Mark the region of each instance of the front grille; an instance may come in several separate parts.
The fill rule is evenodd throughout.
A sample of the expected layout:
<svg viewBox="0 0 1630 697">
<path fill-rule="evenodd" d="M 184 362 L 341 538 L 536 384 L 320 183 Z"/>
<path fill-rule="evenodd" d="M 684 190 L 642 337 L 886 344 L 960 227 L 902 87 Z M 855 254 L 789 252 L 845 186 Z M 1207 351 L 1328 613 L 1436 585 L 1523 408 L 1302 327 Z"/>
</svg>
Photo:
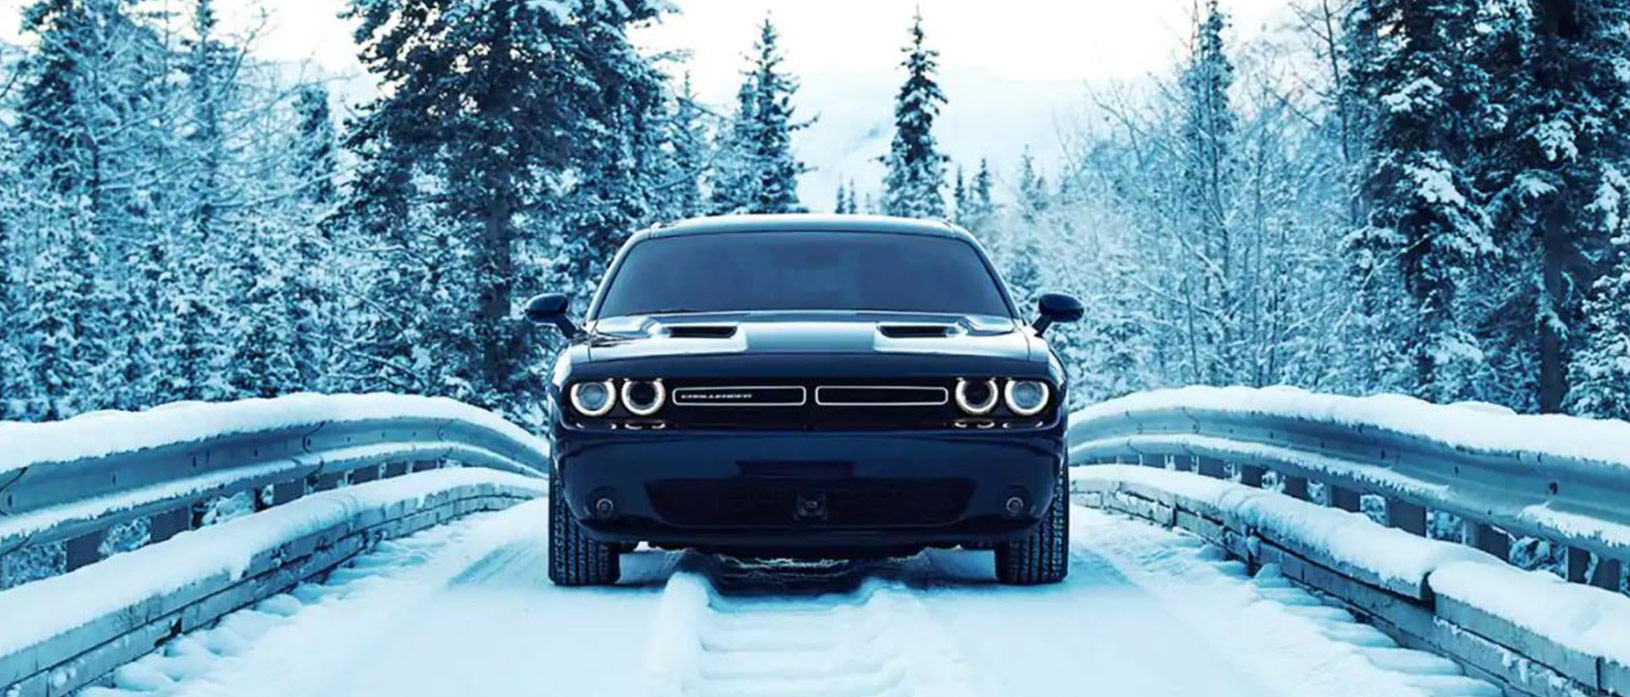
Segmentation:
<svg viewBox="0 0 1630 697">
<path fill-rule="evenodd" d="M 815 389 L 815 400 L 817 405 L 834 407 L 911 406 L 943 406 L 949 402 L 949 392 L 945 387 L 922 386 L 820 386 Z"/>
<path fill-rule="evenodd" d="M 876 527 L 941 525 L 955 522 L 966 509 L 974 487 L 967 479 L 896 480 L 892 479 L 773 479 L 700 480 L 684 479 L 657 480 L 647 486 L 656 514 L 671 524 L 692 527 L 738 526 L 784 527 Z M 821 502 L 820 515 L 800 513 L 800 505 L 813 500 Z"/>
</svg>

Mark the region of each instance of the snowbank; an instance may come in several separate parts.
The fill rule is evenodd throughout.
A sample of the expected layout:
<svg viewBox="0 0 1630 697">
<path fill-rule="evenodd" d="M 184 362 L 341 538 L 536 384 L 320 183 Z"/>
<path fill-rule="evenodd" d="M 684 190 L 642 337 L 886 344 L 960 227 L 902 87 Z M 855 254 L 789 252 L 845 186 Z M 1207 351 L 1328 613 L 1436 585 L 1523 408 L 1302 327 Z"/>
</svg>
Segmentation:
<svg viewBox="0 0 1630 697">
<path fill-rule="evenodd" d="M 237 580 L 258 555 L 332 527 L 347 525 L 368 513 L 407 503 L 416 506 L 429 497 L 467 487 L 493 486 L 530 495 L 543 494 L 545 482 L 520 475 L 475 468 L 449 468 L 318 493 L 253 515 L 178 535 L 168 542 L 120 554 L 79 570 L 0 592 L 0 657 L 5 657 L 108 616 L 180 590 L 197 581 L 222 574 Z"/>
<path fill-rule="evenodd" d="M 1291 387 L 1251 388 L 1203 386 L 1145 392 L 1089 406 L 1070 415 L 1071 433 L 1092 420 L 1144 411 L 1182 409 L 1245 414 L 1265 414 L 1356 427 L 1376 427 L 1469 450 L 1500 453 L 1533 453 L 1609 463 L 1630 468 L 1630 422 L 1553 415 L 1516 415 L 1473 405 L 1439 405 L 1402 395 L 1351 397 L 1318 394 Z"/>
<path fill-rule="evenodd" d="M 446 398 L 382 394 L 346 395 L 297 394 L 273 399 L 254 399 L 221 403 L 177 403 L 139 412 L 96 412 L 59 422 L 41 423 L 0 422 L 0 475 L 35 463 L 67 461 L 142 450 L 173 444 L 199 441 L 216 436 L 315 426 L 330 422 L 351 422 L 404 417 L 463 421 L 487 429 L 541 453 L 548 453 L 547 443 L 493 413 Z"/>
</svg>

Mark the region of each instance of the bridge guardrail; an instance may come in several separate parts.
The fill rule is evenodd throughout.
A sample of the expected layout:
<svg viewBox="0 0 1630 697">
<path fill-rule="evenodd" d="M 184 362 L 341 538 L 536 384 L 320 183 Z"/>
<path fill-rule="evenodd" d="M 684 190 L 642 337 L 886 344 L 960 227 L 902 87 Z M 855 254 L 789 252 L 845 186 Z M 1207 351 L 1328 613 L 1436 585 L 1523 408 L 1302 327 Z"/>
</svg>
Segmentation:
<svg viewBox="0 0 1630 697">
<path fill-rule="evenodd" d="M 1493 681 L 1510 695 L 1630 695 L 1630 654 L 1622 625 L 1630 615 L 1623 568 L 1630 555 L 1630 423 L 1547 416 L 1520 416 L 1461 406 L 1437 406 L 1401 397 L 1356 398 L 1319 395 L 1282 388 L 1189 388 L 1141 394 L 1096 405 L 1071 416 L 1071 465 L 1120 464 L 1077 471 L 1071 491 L 1078 502 L 1189 530 L 1252 566 L 1275 565 L 1290 579 L 1332 597 L 1406 646 L 1428 649 L 1457 661 L 1470 675 Z M 1544 570 L 1526 573 L 1512 564 L 1518 548 L 1527 550 L 1522 566 Z"/>
<path fill-rule="evenodd" d="M 1249 486 L 1271 485 L 1306 501 L 1322 488 L 1322 503 L 1358 513 L 1368 496 L 1383 523 L 1425 537 L 1429 518 L 1448 513 L 1463 526 L 1463 542 L 1510 561 L 1514 541 L 1531 538 L 1565 548 L 1567 580 L 1619 590 L 1630 555 L 1630 423 L 1551 416 L 1523 416 L 1487 412 L 1468 407 L 1432 405 L 1404 397 L 1355 398 L 1313 394 L 1284 388 L 1188 388 L 1140 394 L 1094 406 L 1073 415 L 1069 427 L 1071 464 L 1114 462 L 1158 466 L 1235 479 Z"/>
<path fill-rule="evenodd" d="M 255 511 L 281 504 L 314 492 L 456 463 L 542 477 L 549 467 L 549 444 L 488 412 L 447 399 L 390 395 L 302 395 L 267 400 L 169 405 L 145 412 L 97 413 L 51 424 L 0 423 L 0 590 L 40 577 L 39 566 L 60 574 L 95 562 L 112 553 L 160 541 L 205 523 L 211 501 L 247 492 Z"/>
</svg>

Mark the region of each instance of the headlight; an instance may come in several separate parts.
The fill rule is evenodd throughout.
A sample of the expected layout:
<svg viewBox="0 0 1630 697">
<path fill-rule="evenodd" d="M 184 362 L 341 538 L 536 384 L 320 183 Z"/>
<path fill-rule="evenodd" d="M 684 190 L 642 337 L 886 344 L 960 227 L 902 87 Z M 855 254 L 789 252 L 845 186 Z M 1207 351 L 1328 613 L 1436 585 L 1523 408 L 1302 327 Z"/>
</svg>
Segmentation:
<svg viewBox="0 0 1630 697">
<path fill-rule="evenodd" d="M 660 410 L 665 403 L 666 393 L 665 388 L 661 379 L 647 381 L 625 380 L 622 387 L 621 395 L 625 408 L 636 416 L 648 416 Z"/>
<path fill-rule="evenodd" d="M 980 381 L 972 381 L 959 378 L 956 384 L 954 394 L 957 405 L 964 412 L 971 415 L 982 415 L 991 412 L 998 402 L 999 392 L 996 381 L 992 379 Z"/>
<path fill-rule="evenodd" d="M 573 384 L 570 389 L 570 399 L 575 410 L 585 416 L 598 417 L 610 412 L 616 402 L 616 393 L 612 381 L 608 379 L 602 382 L 586 382 Z"/>
<path fill-rule="evenodd" d="M 1038 413 L 1046 407 L 1050 394 L 1048 386 L 1045 382 L 1030 380 L 1013 380 L 1009 379 L 1005 387 L 1004 396 L 1008 408 L 1016 414 L 1022 416 L 1030 416 Z"/>
</svg>

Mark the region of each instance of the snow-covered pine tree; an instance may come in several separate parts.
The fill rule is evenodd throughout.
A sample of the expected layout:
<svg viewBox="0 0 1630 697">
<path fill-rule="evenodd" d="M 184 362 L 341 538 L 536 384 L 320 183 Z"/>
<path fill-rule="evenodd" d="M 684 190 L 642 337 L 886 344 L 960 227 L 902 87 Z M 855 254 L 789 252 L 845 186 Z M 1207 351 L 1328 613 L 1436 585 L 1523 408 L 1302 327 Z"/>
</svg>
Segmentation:
<svg viewBox="0 0 1630 697">
<path fill-rule="evenodd" d="M 1005 261 L 1005 277 L 1016 301 L 1022 306 L 1032 303 L 1042 291 L 1042 250 L 1039 240 L 1042 220 L 1050 206 L 1050 194 L 1045 177 L 1037 168 L 1031 149 L 1027 145 L 1021 156 L 1019 171 L 1017 212 L 1018 224 L 1010 227 L 995 241 L 999 257 Z M 984 205 L 987 190 L 976 193 L 977 205 Z M 976 176 L 976 190 L 982 185 Z"/>
<path fill-rule="evenodd" d="M 940 152 L 933 131 L 933 125 L 946 98 L 937 82 L 938 52 L 926 47 L 922 16 L 920 10 L 914 16 L 908 45 L 902 49 L 906 56 L 902 64 L 908 76 L 895 98 L 895 132 L 889 152 L 883 159 L 887 172 L 884 183 L 883 203 L 885 214 L 902 217 L 940 219 L 946 216 L 943 189 L 948 158 Z"/>
<path fill-rule="evenodd" d="M 852 178 L 848 182 L 847 209 L 846 213 L 853 215 L 861 214 L 860 203 L 855 182 Z"/>
<path fill-rule="evenodd" d="M 738 88 L 735 106 L 726 125 L 716 132 L 713 147 L 715 158 L 707 177 L 709 194 L 707 209 L 710 214 L 723 215 L 747 213 L 756 197 L 757 174 L 751 148 L 755 124 L 754 82 L 746 78 Z"/>
<path fill-rule="evenodd" d="M 702 185 L 709 158 L 706 115 L 695 94 L 689 72 L 684 76 L 680 91 L 675 98 L 672 151 L 677 180 L 672 186 L 669 197 L 676 218 L 688 218 L 700 215 L 704 212 Z"/>
<path fill-rule="evenodd" d="M 192 162 L 186 173 L 185 222 L 173 253 L 183 272 L 172 286 L 180 326 L 168 342 L 185 368 L 176 372 L 187 380 L 177 384 L 177 398 L 213 400 L 276 394 L 287 379 L 286 333 L 275 329 L 284 319 L 274 291 L 264 287 L 272 270 L 267 264 L 280 240 L 266 240 L 267 230 L 242 213 L 239 203 L 250 191 L 249 178 L 241 168 L 233 137 L 244 131 L 236 116 L 242 96 L 240 80 L 246 49 L 231 43 L 221 30 L 213 0 L 195 0 L 185 42 L 186 99 L 190 109 L 185 149 Z"/>
<path fill-rule="evenodd" d="M 757 194 L 751 213 L 793 213 L 805 211 L 798 198 L 798 178 L 809 169 L 793 154 L 791 139 L 794 132 L 808 125 L 795 120 L 792 99 L 798 88 L 798 82 L 783 71 L 781 65 L 785 58 L 780 53 L 778 33 L 767 16 L 756 44 L 753 80 L 755 87 L 754 117 L 755 123 L 752 153 L 757 169 Z"/>
<path fill-rule="evenodd" d="M 1537 365 L 1537 373 L 1523 376 L 1537 383 L 1536 406 L 1543 412 L 1561 411 L 1566 399 L 1568 360 L 1584 339 L 1582 305 L 1598 270 L 1593 260 L 1602 256 L 1615 232 L 1598 209 L 1599 196 L 1630 153 L 1630 81 L 1621 68 L 1630 62 L 1630 9 L 1616 3 L 1538 0 L 1503 0 L 1508 12 L 1494 13 L 1477 58 L 1489 75 L 1490 100 L 1501 106 L 1500 126 L 1477 144 L 1477 164 L 1491 198 L 1492 229 L 1502 232 L 1501 246 L 1510 252 L 1501 262 L 1497 290 L 1506 294 L 1504 306 L 1534 310 L 1501 313 L 1490 319 L 1528 365 Z"/>
<path fill-rule="evenodd" d="M 1179 78 L 1181 197 L 1180 249 L 1180 293 L 1184 299 L 1185 340 L 1193 379 L 1208 384 L 1231 384 L 1239 381 L 1233 372 L 1238 366 L 1239 319 L 1236 274 L 1237 253 L 1230 214 L 1237 166 L 1232 148 L 1238 121 L 1228 95 L 1234 81 L 1234 67 L 1225 50 L 1223 34 L 1228 20 L 1216 0 L 1208 0 L 1197 22 L 1187 62 Z"/>
<path fill-rule="evenodd" d="M 847 192 L 841 178 L 836 194 L 836 200 L 834 206 L 834 213 L 842 215 L 848 212 L 848 207 Z"/>
<path fill-rule="evenodd" d="M 318 391 L 329 372 L 334 343 L 341 338 L 342 327 L 336 309 L 335 289 L 340 282 L 331 227 L 322 224 L 331 214 L 338 199 L 338 153 L 328 89 L 319 82 L 298 86 L 293 104 L 296 126 L 290 149 L 295 153 L 286 176 L 299 187 L 292 211 L 294 218 L 290 229 L 293 267 L 287 271 L 288 290 L 282 296 L 289 328 L 288 351 L 297 389 Z"/>
<path fill-rule="evenodd" d="M 1581 415 L 1630 420 L 1630 177 L 1616 167 L 1604 167 L 1597 198 L 1591 205 L 1589 213 L 1599 217 L 1601 227 L 1614 231 L 1605 272 L 1595 282 L 1583 307 L 1584 327 L 1582 345 L 1570 364 L 1569 412 Z"/>
<path fill-rule="evenodd" d="M 149 157 L 152 130 L 167 105 L 158 100 L 163 48 L 152 31 L 132 20 L 132 8 L 125 0 L 40 0 L 24 10 L 23 29 L 37 40 L 37 48 L 19 67 L 14 152 L 30 177 L 27 226 L 14 229 L 29 239 L 12 241 L 39 258 L 28 276 L 17 279 L 17 303 L 24 311 L 13 343 L 29 367 L 20 374 L 31 376 L 21 393 L 31 393 L 23 418 L 59 418 L 79 411 L 120 405 L 127 393 L 119 378 L 133 357 L 123 344 L 125 328 L 142 326 L 131 321 L 132 304 L 112 299 L 110 284 L 126 240 L 139 238 L 155 228 L 148 182 L 157 164 Z"/>
<path fill-rule="evenodd" d="M 1348 236 L 1344 247 L 1370 267 L 1396 256 L 1403 284 L 1413 305 L 1413 330 L 1398 338 L 1413 365 L 1415 393 L 1426 399 L 1443 402 L 1475 396 L 1474 381 L 1485 371 L 1486 359 L 1458 290 L 1472 278 L 1476 268 L 1500 252 L 1490 235 L 1468 167 L 1480 97 L 1488 88 L 1487 78 L 1467 58 L 1474 35 L 1476 3 L 1471 0 L 1363 0 L 1355 4 L 1350 29 L 1381 42 L 1371 62 L 1353 65 L 1355 82 L 1376 108 L 1365 193 L 1372 206 L 1366 226 Z"/>
<path fill-rule="evenodd" d="M 960 223 L 968 208 L 967 192 L 965 172 L 962 166 L 958 165 L 954 179 L 953 192 L 953 209 L 950 216 L 951 219 Z"/>
<path fill-rule="evenodd" d="M 765 17 L 750 55 L 750 64 L 737 94 L 737 104 L 727 128 L 719 132 L 709 208 L 713 214 L 734 214 L 791 213 L 805 211 L 798 198 L 798 179 L 809 168 L 796 157 L 791 148 L 792 134 L 810 124 L 796 120 L 792 100 L 798 88 L 798 81 L 784 71 L 778 33 L 770 17 Z"/>
<path fill-rule="evenodd" d="M 958 223 L 977 237 L 982 238 L 987 246 L 995 241 L 989 237 L 995 233 L 997 210 L 993 197 L 994 177 L 985 158 L 981 158 L 979 168 L 969 182 L 965 202 L 958 207 Z"/>
<path fill-rule="evenodd" d="M 604 240 L 591 239 L 580 245 L 563 238 L 584 234 L 578 229 L 548 226 L 567 202 L 562 183 L 603 181 L 604 168 L 627 168 L 633 163 L 624 130 L 631 124 L 630 94 L 645 93 L 651 67 L 627 42 L 626 27 L 653 18 L 664 3 L 641 0 L 618 3 L 540 3 L 523 0 L 352 0 L 347 14 L 361 21 L 357 33 L 365 66 L 383 81 L 380 95 L 355 122 L 348 144 L 365 162 L 346 208 L 351 221 L 377 204 L 363 199 L 376 194 L 388 196 L 376 205 L 396 206 L 398 200 L 435 221 L 430 228 L 384 231 L 389 238 L 419 237 L 408 249 L 422 249 L 432 240 L 451 242 L 432 252 L 453 254 L 450 267 L 429 269 L 430 281 L 447 284 L 445 295 L 422 284 L 408 284 L 406 296 L 370 293 L 387 312 L 425 313 L 431 335 L 408 348 L 409 361 L 394 347 L 384 360 L 394 381 L 409 375 L 432 391 L 460 396 L 483 405 L 521 410 L 530 351 L 523 339 L 525 326 L 515 316 L 518 249 L 551 246 L 588 250 L 603 249 Z M 380 282 L 395 286 L 419 273 L 425 260 L 402 252 Z M 548 245 L 545 234 L 562 235 L 562 245 Z M 416 214 L 392 225 L 410 225 Z M 452 297 L 454 308 L 438 307 Z M 418 195 L 420 185 L 434 197 Z"/>
</svg>

